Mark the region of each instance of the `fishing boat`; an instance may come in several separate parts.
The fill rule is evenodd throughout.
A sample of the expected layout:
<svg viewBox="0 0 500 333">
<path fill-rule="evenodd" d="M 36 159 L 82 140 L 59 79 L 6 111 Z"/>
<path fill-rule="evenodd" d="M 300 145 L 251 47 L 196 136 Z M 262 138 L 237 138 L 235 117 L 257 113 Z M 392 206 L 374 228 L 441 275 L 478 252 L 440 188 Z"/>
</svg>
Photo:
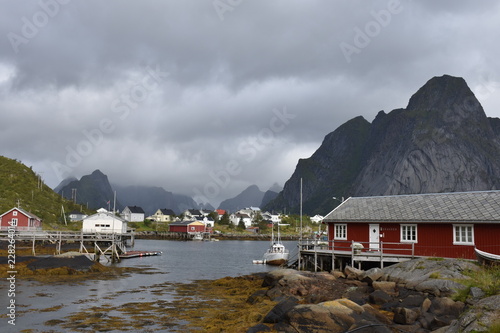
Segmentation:
<svg viewBox="0 0 500 333">
<path fill-rule="evenodd" d="M 281 241 L 279 227 L 279 223 L 277 223 L 277 229 L 278 231 L 275 237 L 274 230 L 274 224 L 273 222 L 271 242 L 270 248 L 264 253 L 262 260 L 255 260 L 254 263 L 260 263 L 270 265 L 274 265 L 278 266 L 283 265 L 287 263 L 289 258 L 289 252 L 282 243 Z"/>
<path fill-rule="evenodd" d="M 204 239 L 203 234 L 200 232 L 196 233 L 195 233 L 192 238 L 192 240 L 197 241 L 203 241 Z"/>
<path fill-rule="evenodd" d="M 475 252 L 478 259 L 481 263 L 492 265 L 500 265 L 500 255 L 493 254 L 479 250 L 475 247 Z"/>
</svg>

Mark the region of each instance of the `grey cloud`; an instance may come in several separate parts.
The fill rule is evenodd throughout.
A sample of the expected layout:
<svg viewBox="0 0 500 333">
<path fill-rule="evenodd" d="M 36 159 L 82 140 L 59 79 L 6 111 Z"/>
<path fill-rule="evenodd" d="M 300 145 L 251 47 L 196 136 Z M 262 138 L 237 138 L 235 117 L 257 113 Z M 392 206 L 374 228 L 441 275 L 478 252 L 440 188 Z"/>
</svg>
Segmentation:
<svg viewBox="0 0 500 333">
<path fill-rule="evenodd" d="M 66 165 L 70 151 L 82 151 L 79 162 L 67 168 L 65 174 L 79 176 L 99 168 L 115 182 L 164 186 L 168 190 L 192 195 L 213 180 L 213 174 L 224 170 L 231 161 L 239 162 L 239 171 L 212 199 L 216 202 L 236 194 L 252 183 L 263 187 L 288 180 L 299 158 L 309 157 L 319 146 L 324 136 L 349 119 L 362 114 L 370 122 L 378 111 L 405 107 L 411 95 L 431 77 L 444 74 L 462 76 L 481 97 L 487 115 L 495 117 L 500 114 L 498 57 L 500 48 L 495 44 L 500 5 L 485 2 L 447 1 L 443 2 L 382 0 L 378 1 L 244 1 L 223 13 L 223 20 L 210 1 L 73 1 L 59 5 L 57 12 L 25 43 L 19 44 L 16 54 L 8 33 L 22 34 L 23 25 L 44 10 L 42 4 L 55 4 L 58 0 L 38 1 L 4 1 L 0 6 L 0 89 L 0 154 L 30 162 L 53 187 L 59 180 L 53 164 Z M 284 109 L 294 116 L 280 131 L 270 132 L 274 110 Z M 159 80 L 146 82 L 149 67 L 167 74 Z M 341 48 L 342 42 L 358 48 L 348 62 Z M 9 124 L 24 124 L 26 132 L 21 135 Z M 388 17 L 379 17 L 396 4 L 399 10 Z"/>
</svg>

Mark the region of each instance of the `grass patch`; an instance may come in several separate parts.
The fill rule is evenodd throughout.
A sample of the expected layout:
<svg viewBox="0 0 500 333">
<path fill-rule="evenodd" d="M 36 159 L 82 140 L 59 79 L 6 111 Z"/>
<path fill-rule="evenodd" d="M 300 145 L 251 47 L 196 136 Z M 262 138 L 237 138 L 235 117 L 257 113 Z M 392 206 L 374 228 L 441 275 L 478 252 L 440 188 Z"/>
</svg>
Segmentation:
<svg viewBox="0 0 500 333">
<path fill-rule="evenodd" d="M 500 320 L 498 320 L 490 326 L 487 331 L 487 333 L 500 333 Z"/>
<path fill-rule="evenodd" d="M 444 261 L 445 259 L 441 257 L 430 257 L 432 258 L 427 258 L 427 260 L 432 261 L 436 261 L 441 262 L 439 261 Z"/>
<path fill-rule="evenodd" d="M 492 266 L 488 267 L 486 266 L 481 269 L 476 271 L 469 270 L 462 273 L 470 279 L 456 279 L 455 281 L 460 283 L 466 286 L 466 288 L 456 293 L 453 300 L 465 301 L 469 294 L 471 288 L 474 287 L 480 288 L 485 294 L 485 297 L 487 297 L 495 295 L 500 294 L 500 266 Z"/>
</svg>

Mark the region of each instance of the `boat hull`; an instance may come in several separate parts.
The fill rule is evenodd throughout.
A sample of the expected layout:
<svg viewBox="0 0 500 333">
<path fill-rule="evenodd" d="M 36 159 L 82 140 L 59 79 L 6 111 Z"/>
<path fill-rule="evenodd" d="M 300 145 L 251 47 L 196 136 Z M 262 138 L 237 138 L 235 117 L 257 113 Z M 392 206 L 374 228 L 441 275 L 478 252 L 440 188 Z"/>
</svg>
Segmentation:
<svg viewBox="0 0 500 333">
<path fill-rule="evenodd" d="M 493 254 L 476 249 L 475 248 L 475 252 L 479 262 L 490 265 L 500 265 L 500 255 Z"/>
<path fill-rule="evenodd" d="M 287 259 L 274 259 L 276 260 L 271 260 L 267 261 L 266 259 L 265 263 L 268 265 L 272 265 L 277 266 L 285 265 L 288 261 Z"/>
<path fill-rule="evenodd" d="M 263 262 L 268 265 L 274 265 L 278 266 L 286 264 L 288 262 L 289 254 L 288 252 L 280 253 L 269 253 L 269 252 L 265 254 L 263 258 Z"/>
</svg>

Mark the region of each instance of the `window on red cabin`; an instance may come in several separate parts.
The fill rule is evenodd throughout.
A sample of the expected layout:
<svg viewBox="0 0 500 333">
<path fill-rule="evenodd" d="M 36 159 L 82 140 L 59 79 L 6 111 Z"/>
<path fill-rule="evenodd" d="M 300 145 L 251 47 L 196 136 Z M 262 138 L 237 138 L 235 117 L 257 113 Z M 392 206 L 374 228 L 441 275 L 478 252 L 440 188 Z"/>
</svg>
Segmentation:
<svg viewBox="0 0 500 333">
<path fill-rule="evenodd" d="M 458 245 L 473 245 L 474 243 L 474 232 L 473 225 L 454 225 L 454 239 L 453 244 Z"/>
<path fill-rule="evenodd" d="M 334 239 L 339 240 L 346 240 L 347 238 L 347 225 L 345 224 L 335 224 L 334 227 Z"/>
<path fill-rule="evenodd" d="M 417 225 L 415 224 L 402 224 L 401 227 L 401 236 L 400 241 L 403 242 L 417 242 Z"/>
</svg>

